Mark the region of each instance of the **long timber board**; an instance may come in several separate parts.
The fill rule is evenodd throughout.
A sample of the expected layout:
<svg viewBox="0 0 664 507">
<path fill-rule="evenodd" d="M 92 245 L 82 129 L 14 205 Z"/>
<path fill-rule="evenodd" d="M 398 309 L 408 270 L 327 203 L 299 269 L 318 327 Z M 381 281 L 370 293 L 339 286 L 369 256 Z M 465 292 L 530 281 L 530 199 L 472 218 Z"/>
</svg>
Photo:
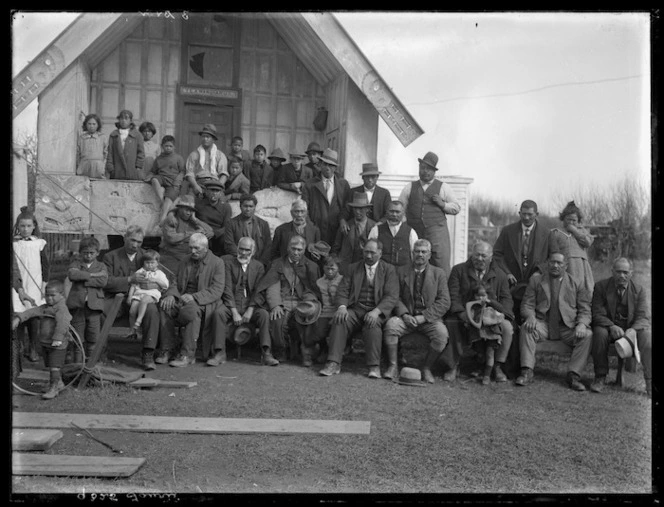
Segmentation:
<svg viewBox="0 0 664 507">
<path fill-rule="evenodd" d="M 97 477 L 128 477 L 134 474 L 145 462 L 145 458 L 107 457 L 103 456 L 78 456 L 23 453 L 13 452 L 12 457 L 12 475 L 76 476 Z"/>
</svg>

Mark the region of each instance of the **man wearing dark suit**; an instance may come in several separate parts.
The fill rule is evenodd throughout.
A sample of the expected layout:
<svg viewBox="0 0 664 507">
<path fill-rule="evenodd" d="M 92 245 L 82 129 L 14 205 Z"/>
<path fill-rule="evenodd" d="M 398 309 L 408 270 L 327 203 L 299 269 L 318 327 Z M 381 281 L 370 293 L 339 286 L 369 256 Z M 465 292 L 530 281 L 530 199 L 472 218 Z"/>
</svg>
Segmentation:
<svg viewBox="0 0 664 507">
<path fill-rule="evenodd" d="M 313 177 L 313 173 L 310 167 L 303 165 L 304 154 L 297 152 L 289 152 L 290 163 L 282 165 L 279 170 L 276 180 L 276 185 L 281 189 L 295 192 L 301 194 L 304 183 Z"/>
<path fill-rule="evenodd" d="M 265 365 L 275 366 L 280 363 L 271 355 L 271 340 L 269 332 L 269 313 L 258 305 L 259 294 L 256 289 L 260 280 L 266 272 L 262 263 L 252 259 L 256 244 L 252 238 L 244 237 L 238 241 L 238 252 L 236 256 L 227 255 L 222 258 L 225 266 L 225 286 L 223 298 L 222 318 L 225 326 L 231 321 L 228 331 L 228 336 L 232 336 L 236 328 L 243 324 L 252 323 L 258 330 L 262 354 L 261 363 Z"/>
<path fill-rule="evenodd" d="M 317 177 L 320 175 L 320 171 L 318 163 L 320 157 L 323 153 L 319 144 L 315 142 L 310 142 L 305 152 L 308 159 L 306 166 L 311 169 L 313 177 Z"/>
<path fill-rule="evenodd" d="M 647 394 L 651 396 L 651 371 L 652 348 L 651 314 L 645 289 L 632 281 L 632 265 L 627 258 L 617 258 L 613 264 L 612 276 L 595 284 L 592 302 L 593 345 L 592 351 L 595 379 L 590 388 L 592 392 L 601 392 L 605 383 L 609 367 L 608 356 L 609 345 L 624 336 L 632 342 L 632 347 L 637 346 L 641 357 Z"/>
<path fill-rule="evenodd" d="M 329 376 L 340 373 L 343 354 L 348 338 L 361 329 L 364 342 L 366 363 L 369 368 L 368 378 L 381 378 L 380 367 L 383 327 L 398 300 L 399 288 L 398 278 L 394 267 L 380 259 L 383 245 L 377 240 L 368 240 L 364 246 L 364 260 L 350 266 L 348 274 L 344 276 L 339 286 L 337 297 L 339 308 L 334 316 L 329 338 L 329 348 L 326 365 L 319 373 L 323 376 Z"/>
<path fill-rule="evenodd" d="M 372 204 L 372 208 L 367 213 L 368 218 L 379 224 L 385 222 L 388 208 L 392 200 L 390 192 L 386 189 L 377 185 L 377 181 L 381 173 L 378 169 L 377 165 L 373 163 L 362 164 L 362 173 L 360 174 L 363 180 L 364 184 L 351 189 L 351 195 L 355 195 L 355 193 L 363 193 L 367 195 L 368 202 Z M 351 217 L 351 210 L 347 209 L 347 214 L 343 217 L 348 221 Z"/>
<path fill-rule="evenodd" d="M 277 359 L 285 359 L 287 346 L 289 346 L 291 361 L 297 356 L 298 345 L 295 339 L 291 339 L 291 332 L 294 328 L 299 336 L 300 343 L 309 343 L 316 341 L 305 334 L 315 332 L 315 325 L 302 326 L 294 320 L 295 309 L 301 301 L 320 301 L 320 294 L 316 282 L 320 276 L 320 270 L 318 265 L 304 256 L 306 242 L 302 236 L 295 235 L 290 240 L 287 255 L 274 260 L 265 276 L 261 279 L 256 290 L 260 292 L 265 291 L 265 301 L 270 313 L 270 333 Z"/>
<path fill-rule="evenodd" d="M 302 236 L 306 240 L 307 248 L 305 255 L 316 262 L 318 262 L 320 256 L 313 250 L 313 245 L 320 240 L 320 229 L 307 218 L 307 203 L 301 199 L 297 199 L 292 202 L 290 212 L 293 220 L 282 224 L 276 227 L 272 243 L 270 259 L 274 260 L 280 257 L 287 255 L 289 242 L 292 237 L 296 235 Z"/>
<path fill-rule="evenodd" d="M 160 335 L 164 351 L 174 351 L 176 347 L 174 331 L 176 326 L 182 327 L 182 341 L 178 356 L 169 362 L 170 367 L 185 367 L 195 362 L 196 343 L 203 325 L 202 346 L 203 357 L 212 366 L 225 362 L 226 358 L 225 350 L 226 328 L 221 317 L 222 297 L 225 285 L 225 263 L 208 249 L 208 239 L 201 233 L 193 233 L 189 240 L 190 254 L 186 255 L 179 264 L 174 282 L 168 288 L 160 302 Z"/>
<path fill-rule="evenodd" d="M 466 304 L 475 299 L 479 287 L 482 286 L 486 289 L 488 300 L 486 304 L 505 315 L 505 319 L 501 324 L 502 338 L 500 346 L 496 352 L 494 371 L 496 382 L 507 382 L 507 376 L 502 369 L 512 342 L 514 329 L 511 321 L 513 317 L 512 308 L 513 304 L 506 275 L 492 261 L 492 248 L 489 243 L 481 241 L 473 245 L 470 257 L 467 261 L 456 265 L 452 268 L 448 283 L 451 301 L 451 306 L 445 320 L 450 336 L 449 343 L 441 355 L 442 360 L 450 369 L 444 374 L 443 379 L 447 381 L 455 380 L 460 357 L 463 353 L 464 345 L 468 343 L 468 333 L 469 317 L 466 310 Z"/>
<path fill-rule="evenodd" d="M 352 215 L 349 221 L 349 230 L 345 233 L 339 228 L 333 245 L 330 252 L 341 259 L 340 272 L 346 275 L 349 265 L 354 263 L 359 262 L 363 259 L 363 247 L 367 239 L 370 232 L 376 224 L 374 220 L 368 218 L 368 211 L 373 207 L 368 201 L 366 195 L 362 193 L 357 193 L 353 195 L 353 200 L 346 205 L 352 209 Z"/>
<path fill-rule="evenodd" d="M 413 250 L 413 266 L 405 266 L 397 270 L 399 285 L 399 300 L 394 310 L 395 315 L 387 321 L 384 331 L 384 341 L 387 349 L 389 366 L 383 377 L 392 380 L 398 373 L 397 363 L 398 343 L 399 338 L 407 333 L 418 332 L 424 334 L 431 342 L 422 370 L 423 379 L 429 383 L 434 383 L 434 378 L 430 370 L 448 343 L 448 331 L 442 320 L 450 307 L 450 297 L 447 280 L 444 270 L 429 264 L 431 253 L 431 243 L 425 239 L 418 239 Z"/>
<path fill-rule="evenodd" d="M 580 382 L 581 374 L 589 357 L 592 343 L 590 294 L 573 280 L 566 271 L 566 259 L 562 253 L 557 252 L 549 254 L 548 269 L 544 275 L 536 274 L 529 280 L 521 306 L 521 313 L 524 320 L 520 332 L 521 373 L 516 380 L 516 385 L 523 386 L 532 383 L 535 361 L 536 343 L 541 340 L 561 340 L 573 349 L 567 368 L 567 381 L 570 388 L 576 391 L 586 391 L 585 385 Z"/>
<path fill-rule="evenodd" d="M 196 217 L 210 226 L 213 232 L 213 236 L 209 240 L 210 244 L 210 248 L 216 256 L 220 256 L 224 254 L 224 246 L 225 230 L 230 222 L 232 215 L 232 210 L 230 205 L 222 200 L 224 185 L 215 179 L 211 179 L 210 181 L 203 183 L 204 191 L 204 195 L 196 199 L 195 204 Z"/>
<path fill-rule="evenodd" d="M 333 246 L 339 226 L 345 223 L 343 216 L 346 206 L 351 197 L 350 186 L 345 179 L 335 176 L 335 172 L 338 165 L 338 155 L 336 151 L 327 148 L 318 161 L 321 168 L 321 175 L 304 182 L 302 197 L 308 205 L 310 219 L 320 228 L 323 241 Z"/>
<path fill-rule="evenodd" d="M 102 261 L 106 266 L 108 274 L 108 280 L 104 288 L 105 301 L 103 319 L 107 315 L 116 294 L 121 293 L 126 295 L 131 284 L 139 284 L 142 289 L 154 289 L 159 287 L 156 283 L 149 281 L 145 275 L 135 273 L 142 265 L 143 251 L 141 247 L 144 237 L 144 231 L 140 226 L 130 225 L 127 229 L 124 236 L 124 246 L 108 252 L 104 255 Z M 158 307 L 156 303 L 149 303 L 141 323 L 142 337 L 142 361 L 144 369 L 151 370 L 156 368 L 155 363 L 163 364 L 167 362 L 168 357 L 163 354 L 154 359 L 154 352 L 158 345 L 160 320 Z M 128 316 L 129 308 L 125 298 L 120 306 L 116 319 Z"/>
<path fill-rule="evenodd" d="M 269 266 L 271 250 L 271 237 L 269 225 L 265 220 L 255 216 L 255 212 L 257 203 L 257 198 L 251 193 L 240 198 L 240 214 L 232 218 L 225 231 L 224 247 L 226 254 L 237 255 L 237 245 L 241 237 L 251 237 L 256 243 L 255 259 L 262 262 L 265 266 Z"/>
</svg>

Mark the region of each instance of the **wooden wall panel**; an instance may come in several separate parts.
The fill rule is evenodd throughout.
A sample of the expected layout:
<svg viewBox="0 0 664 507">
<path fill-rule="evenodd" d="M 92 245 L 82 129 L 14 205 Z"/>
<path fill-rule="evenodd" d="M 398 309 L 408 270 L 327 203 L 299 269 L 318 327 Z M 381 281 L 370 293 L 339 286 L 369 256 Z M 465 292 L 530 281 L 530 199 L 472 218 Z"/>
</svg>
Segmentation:
<svg viewBox="0 0 664 507">
<path fill-rule="evenodd" d="M 255 122 L 257 126 L 271 126 L 272 122 L 273 110 L 273 102 L 272 97 L 268 96 L 256 96 L 256 115 Z"/>
<path fill-rule="evenodd" d="M 119 92 L 120 90 L 118 86 L 105 86 L 101 89 L 100 96 L 101 111 L 96 113 L 101 115 L 103 124 L 107 126 L 102 129 L 107 135 L 114 129 L 113 125 L 116 117 L 119 111 Z"/>
<path fill-rule="evenodd" d="M 125 53 L 124 57 L 125 59 L 124 66 L 125 72 L 124 83 L 140 84 L 141 80 L 142 60 L 141 62 L 142 50 L 142 44 L 133 42 L 127 42 L 125 48 Z"/>
<path fill-rule="evenodd" d="M 163 58 L 163 49 L 161 44 L 152 43 L 148 45 L 148 56 L 147 60 L 148 64 L 147 69 L 147 83 L 152 84 L 162 84 Z"/>
<path fill-rule="evenodd" d="M 287 159 L 288 157 L 288 153 L 293 150 L 284 147 L 292 146 L 291 141 L 291 137 L 290 131 L 285 131 L 277 130 L 275 137 L 275 141 L 274 146 L 270 151 L 277 147 L 279 147 L 284 153 Z"/>
<path fill-rule="evenodd" d="M 119 49 L 116 49 L 107 57 L 101 65 L 102 69 L 102 78 L 103 82 L 107 82 L 119 83 L 120 79 L 119 74 Z"/>
<path fill-rule="evenodd" d="M 295 123 L 295 118 L 292 98 L 283 98 L 279 97 L 277 100 L 277 114 L 276 123 L 278 127 L 292 127 Z"/>
<path fill-rule="evenodd" d="M 162 94 L 160 90 L 146 90 L 145 111 L 145 121 L 149 121 L 156 125 L 157 124 L 162 123 L 161 110 L 161 102 Z M 162 135 L 160 130 L 158 130 L 157 135 Z"/>
</svg>

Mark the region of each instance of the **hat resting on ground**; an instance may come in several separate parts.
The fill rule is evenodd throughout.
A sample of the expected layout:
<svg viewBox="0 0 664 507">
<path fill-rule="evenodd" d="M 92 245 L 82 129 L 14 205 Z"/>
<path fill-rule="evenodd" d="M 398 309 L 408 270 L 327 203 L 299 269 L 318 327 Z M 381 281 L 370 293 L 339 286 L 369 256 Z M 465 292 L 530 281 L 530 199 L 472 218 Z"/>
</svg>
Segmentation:
<svg viewBox="0 0 664 507">
<path fill-rule="evenodd" d="M 296 322 L 302 325 L 308 325 L 317 321 L 323 308 L 320 303 L 316 301 L 302 301 L 295 307 L 295 318 Z"/>
<path fill-rule="evenodd" d="M 319 144 L 315 142 L 310 142 L 305 152 L 307 154 L 310 152 L 315 152 L 319 154 L 320 156 L 323 152 Z"/>
<path fill-rule="evenodd" d="M 426 383 L 421 380 L 421 371 L 417 369 L 408 367 L 403 367 L 399 374 L 398 382 L 400 385 L 404 385 L 420 387 L 426 387 Z"/>
<path fill-rule="evenodd" d="M 190 195 L 191 194 L 187 194 L 177 198 L 174 203 L 174 206 L 179 207 L 187 207 L 195 211 L 195 203 L 194 196 Z"/>
<path fill-rule="evenodd" d="M 438 162 L 438 157 L 435 153 L 431 152 L 428 152 L 422 159 L 418 158 L 418 161 L 425 164 L 429 166 L 433 169 L 437 171 L 438 169 L 436 166 Z"/>
<path fill-rule="evenodd" d="M 359 176 L 371 176 L 383 174 L 378 170 L 378 168 L 377 164 L 371 163 L 366 163 L 362 164 L 362 171 Z"/>
<path fill-rule="evenodd" d="M 338 166 L 338 154 L 336 151 L 329 148 L 326 148 L 325 150 L 319 158 L 321 161 L 331 165 Z"/>
<path fill-rule="evenodd" d="M 353 201 L 347 203 L 347 205 L 354 208 L 358 208 L 373 207 L 373 204 L 369 202 L 367 197 L 365 193 L 355 192 L 353 196 Z"/>
<path fill-rule="evenodd" d="M 205 124 L 202 129 L 198 132 L 199 136 L 206 133 L 213 137 L 216 140 L 218 140 L 216 127 L 212 124 Z"/>
<path fill-rule="evenodd" d="M 272 152 L 267 158 L 270 159 L 274 158 L 279 159 L 283 161 L 286 161 L 286 156 L 285 158 L 284 154 L 280 148 L 275 148 Z"/>
<path fill-rule="evenodd" d="M 252 338 L 253 334 L 253 329 L 251 325 L 247 324 L 243 324 L 238 326 L 234 332 L 233 336 L 233 340 L 235 344 L 240 346 L 245 344 Z"/>
</svg>

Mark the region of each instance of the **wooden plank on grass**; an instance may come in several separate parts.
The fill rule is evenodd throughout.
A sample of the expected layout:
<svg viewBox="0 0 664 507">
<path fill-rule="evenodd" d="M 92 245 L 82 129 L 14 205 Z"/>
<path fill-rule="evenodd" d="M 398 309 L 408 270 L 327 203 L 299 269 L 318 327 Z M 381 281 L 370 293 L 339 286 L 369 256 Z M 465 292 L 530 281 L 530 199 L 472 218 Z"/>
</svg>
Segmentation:
<svg viewBox="0 0 664 507">
<path fill-rule="evenodd" d="M 121 415 L 91 414 L 42 413 L 34 412 L 14 412 L 12 422 L 14 428 L 70 428 L 72 422 L 81 427 L 91 429 L 124 430 L 163 433 L 194 433 L 213 434 L 236 433 L 281 433 L 370 434 L 370 421 L 275 419 L 259 419 L 180 417 Z"/>
<path fill-rule="evenodd" d="M 26 380 L 35 380 L 49 382 L 50 380 L 50 372 L 47 370 L 25 369 L 20 372 L 20 373 L 18 378 Z"/>
<path fill-rule="evenodd" d="M 158 388 L 191 388 L 197 385 L 197 382 L 163 380 L 151 378 L 141 378 L 137 380 L 129 383 L 127 385 L 132 387 L 147 388 L 157 387 Z"/>
<path fill-rule="evenodd" d="M 137 458 L 94 456 L 79 456 L 19 453 L 15 451 L 12 455 L 12 475 L 74 476 L 91 477 L 128 477 L 134 474 L 145 462 L 145 458 Z"/>
<path fill-rule="evenodd" d="M 47 450 L 58 440 L 64 435 L 61 431 L 49 429 L 45 430 L 41 429 L 31 429 L 24 428 L 20 429 L 13 429 L 12 434 L 12 451 L 43 451 Z"/>
</svg>

